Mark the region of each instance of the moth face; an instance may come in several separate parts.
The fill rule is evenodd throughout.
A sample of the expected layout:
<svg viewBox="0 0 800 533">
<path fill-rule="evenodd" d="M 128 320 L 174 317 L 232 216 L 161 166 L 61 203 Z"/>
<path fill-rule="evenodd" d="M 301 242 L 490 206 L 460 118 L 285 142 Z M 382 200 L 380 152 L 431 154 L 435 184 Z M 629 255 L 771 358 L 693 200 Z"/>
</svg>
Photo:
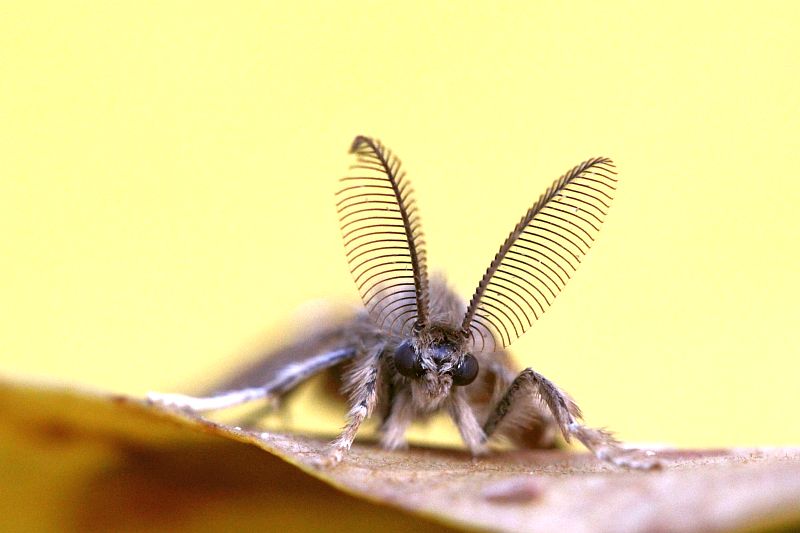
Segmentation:
<svg viewBox="0 0 800 533">
<path fill-rule="evenodd" d="M 451 338 L 435 331 L 422 332 L 415 338 L 404 341 L 395 349 L 394 360 L 395 367 L 399 373 L 417 383 L 417 388 L 422 387 L 430 398 L 439 398 L 448 394 L 453 386 L 464 386 L 470 384 L 478 374 L 479 367 L 476 357 L 465 351 L 463 340 Z"/>
</svg>

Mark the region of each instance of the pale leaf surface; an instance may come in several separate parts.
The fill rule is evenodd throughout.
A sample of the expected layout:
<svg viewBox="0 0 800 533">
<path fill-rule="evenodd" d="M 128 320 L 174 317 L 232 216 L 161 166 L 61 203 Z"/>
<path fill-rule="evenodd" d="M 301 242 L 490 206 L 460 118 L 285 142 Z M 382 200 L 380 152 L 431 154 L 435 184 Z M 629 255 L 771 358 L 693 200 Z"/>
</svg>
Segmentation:
<svg viewBox="0 0 800 533">
<path fill-rule="evenodd" d="M 658 472 L 629 472 L 600 463 L 588 454 L 561 450 L 504 452 L 473 460 L 465 451 L 415 448 L 402 452 L 387 452 L 367 443 L 357 443 L 348 457 L 334 469 L 318 470 L 311 466 L 324 449 L 325 441 L 308 437 L 252 432 L 220 424 L 189 414 L 159 409 L 136 399 L 60 388 L 6 382 L 0 384 L 0 465 L 5 493 L 0 500 L 0 520 L 7 530 L 160 530 L 182 531 L 246 529 L 432 531 L 459 528 L 517 531 L 722 531 L 800 526 L 800 449 L 673 450 L 660 452 L 666 467 Z"/>
</svg>

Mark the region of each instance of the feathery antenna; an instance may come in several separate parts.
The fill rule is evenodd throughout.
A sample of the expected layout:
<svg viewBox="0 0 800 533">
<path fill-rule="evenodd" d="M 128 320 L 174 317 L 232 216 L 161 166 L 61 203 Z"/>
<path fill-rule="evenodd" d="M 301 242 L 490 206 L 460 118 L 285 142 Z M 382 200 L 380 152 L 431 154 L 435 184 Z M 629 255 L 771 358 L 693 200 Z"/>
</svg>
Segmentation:
<svg viewBox="0 0 800 533">
<path fill-rule="evenodd" d="M 575 167 L 553 183 L 523 217 L 502 245 L 480 281 L 467 309 L 462 324 L 464 334 L 470 336 L 474 349 L 481 351 L 492 351 L 509 345 L 526 331 L 548 308 L 577 268 L 584 254 L 589 250 L 609 208 L 617 182 L 614 164 L 609 158 L 592 158 Z"/>
<path fill-rule="evenodd" d="M 412 188 L 401 168 L 400 160 L 378 141 L 364 136 L 357 136 L 353 142 L 349 151 L 357 156 L 357 163 L 351 166 L 354 175 L 340 179 L 343 186 L 336 194 L 336 204 L 348 262 L 363 301 L 371 317 L 379 326 L 397 334 L 405 334 L 411 327 L 425 325 L 428 320 L 428 282 L 424 241 Z"/>
</svg>

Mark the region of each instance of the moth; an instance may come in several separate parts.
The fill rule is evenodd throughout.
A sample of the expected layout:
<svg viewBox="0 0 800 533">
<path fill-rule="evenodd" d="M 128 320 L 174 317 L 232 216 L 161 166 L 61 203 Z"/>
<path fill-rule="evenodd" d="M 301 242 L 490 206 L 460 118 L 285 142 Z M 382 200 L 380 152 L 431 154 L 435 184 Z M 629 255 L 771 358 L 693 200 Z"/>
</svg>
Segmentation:
<svg viewBox="0 0 800 533">
<path fill-rule="evenodd" d="M 227 383 L 219 393 L 198 397 L 175 394 L 150 393 L 151 402 L 198 411 L 221 409 L 256 400 L 278 401 L 310 377 L 325 371 L 338 371 L 349 406 L 345 425 L 321 463 L 334 466 L 348 452 L 362 423 L 373 415 L 380 417 L 380 444 L 389 450 L 406 447 L 405 432 L 411 423 L 443 410 L 449 414 L 467 448 L 475 455 L 486 452 L 490 439 L 503 438 L 520 447 L 551 447 L 558 432 L 568 442 L 574 437 L 599 458 L 619 466 L 647 469 L 660 465 L 651 452 L 626 448 L 607 431 L 584 426 L 579 406 L 554 383 L 530 367 L 518 372 L 505 348 L 524 333 L 543 314 L 568 281 L 595 239 L 612 201 L 617 181 L 614 163 L 606 157 L 587 159 L 556 180 L 531 206 L 509 234 L 487 268 L 467 304 L 438 276 L 428 276 L 424 236 L 411 185 L 401 167 L 400 160 L 378 140 L 358 135 L 349 148 L 355 159 L 335 198 L 347 260 L 365 309 L 343 322 L 324 325 L 306 338 L 296 341 Z"/>
</svg>

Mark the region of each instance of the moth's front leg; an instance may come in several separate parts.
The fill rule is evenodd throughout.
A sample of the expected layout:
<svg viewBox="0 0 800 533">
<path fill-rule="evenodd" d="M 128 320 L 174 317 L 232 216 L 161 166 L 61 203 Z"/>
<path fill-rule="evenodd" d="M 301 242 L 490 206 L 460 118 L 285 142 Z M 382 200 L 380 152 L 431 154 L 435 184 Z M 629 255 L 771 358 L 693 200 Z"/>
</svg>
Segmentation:
<svg viewBox="0 0 800 533">
<path fill-rule="evenodd" d="M 405 390 L 394 395 L 389 406 L 389 414 L 380 429 L 380 441 L 383 448 L 390 450 L 404 449 L 408 446 L 404 435 L 414 419 L 415 413 L 409 390 Z"/>
<path fill-rule="evenodd" d="M 462 388 L 458 388 L 451 395 L 448 405 L 448 410 L 451 417 L 456 425 L 463 440 L 473 455 L 483 455 L 486 451 L 486 438 L 484 432 L 476 418 L 474 412 L 467 401 L 466 396 Z"/>
<path fill-rule="evenodd" d="M 530 406 L 519 406 L 521 402 L 531 402 L 538 396 L 552 413 L 564 437 L 568 441 L 574 436 L 599 458 L 619 466 L 641 469 L 651 469 L 660 467 L 658 459 L 641 450 L 623 448 L 620 443 L 608 431 L 587 427 L 578 422 L 582 417 L 579 407 L 570 398 L 553 383 L 540 374 L 529 368 L 522 371 L 509 387 L 504 395 L 497 403 L 483 427 L 487 438 L 495 432 L 502 421 L 514 410 Z"/>
<path fill-rule="evenodd" d="M 350 410 L 347 415 L 347 422 L 338 438 L 331 443 L 325 457 L 318 461 L 318 466 L 333 466 L 339 463 L 343 457 L 349 450 L 360 426 L 372 413 L 377 402 L 378 391 L 381 384 L 381 368 L 384 358 L 384 346 L 375 347 L 363 360 L 356 360 L 353 368 L 349 370 L 345 376 L 345 388 L 349 393 Z"/>
</svg>

